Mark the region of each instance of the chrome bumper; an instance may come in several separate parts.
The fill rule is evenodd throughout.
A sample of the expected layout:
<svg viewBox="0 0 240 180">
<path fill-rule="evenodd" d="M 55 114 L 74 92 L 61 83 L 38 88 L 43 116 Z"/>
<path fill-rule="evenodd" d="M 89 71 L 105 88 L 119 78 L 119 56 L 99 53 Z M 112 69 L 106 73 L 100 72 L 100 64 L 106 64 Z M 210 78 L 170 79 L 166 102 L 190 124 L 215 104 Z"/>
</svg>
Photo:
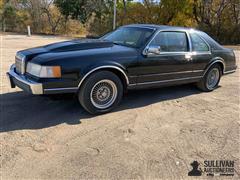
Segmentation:
<svg viewBox="0 0 240 180">
<path fill-rule="evenodd" d="M 15 73 L 15 67 L 14 63 L 11 67 L 9 72 L 7 72 L 7 75 L 10 82 L 11 87 L 14 88 L 16 86 L 24 90 L 33 94 L 43 94 L 43 88 L 42 83 L 38 83 L 31 80 L 30 80 L 23 75 L 18 75 L 20 74 Z"/>
</svg>

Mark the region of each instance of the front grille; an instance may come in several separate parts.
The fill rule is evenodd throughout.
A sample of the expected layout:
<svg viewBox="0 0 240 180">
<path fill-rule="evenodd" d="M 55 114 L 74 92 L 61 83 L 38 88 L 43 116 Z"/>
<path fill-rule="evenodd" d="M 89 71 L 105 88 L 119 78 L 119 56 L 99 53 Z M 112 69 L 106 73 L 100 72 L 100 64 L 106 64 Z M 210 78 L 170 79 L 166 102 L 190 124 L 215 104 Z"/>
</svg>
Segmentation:
<svg viewBox="0 0 240 180">
<path fill-rule="evenodd" d="M 15 60 L 16 72 L 20 74 L 24 74 L 25 72 L 25 58 L 21 55 L 17 54 L 15 58 Z"/>
</svg>

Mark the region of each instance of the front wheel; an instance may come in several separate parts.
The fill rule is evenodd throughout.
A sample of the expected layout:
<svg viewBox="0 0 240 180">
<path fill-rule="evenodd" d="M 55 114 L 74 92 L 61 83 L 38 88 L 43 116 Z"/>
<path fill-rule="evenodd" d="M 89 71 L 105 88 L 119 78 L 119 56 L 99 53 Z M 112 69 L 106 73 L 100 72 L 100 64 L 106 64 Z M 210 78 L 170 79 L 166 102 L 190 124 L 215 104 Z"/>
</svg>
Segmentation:
<svg viewBox="0 0 240 180">
<path fill-rule="evenodd" d="M 208 92 L 212 91 L 217 88 L 220 81 L 222 75 L 222 71 L 220 65 L 216 64 L 217 65 L 213 65 L 207 72 L 201 81 L 197 83 L 197 87 L 202 90 L 206 92 Z"/>
<path fill-rule="evenodd" d="M 118 105 L 122 98 L 123 94 L 123 86 L 121 81 L 118 76 L 117 77 L 114 73 L 107 71 L 100 71 L 89 76 L 84 82 L 79 92 L 78 96 L 80 104 L 82 105 L 85 110 L 92 114 L 100 114 L 108 112 Z"/>
</svg>

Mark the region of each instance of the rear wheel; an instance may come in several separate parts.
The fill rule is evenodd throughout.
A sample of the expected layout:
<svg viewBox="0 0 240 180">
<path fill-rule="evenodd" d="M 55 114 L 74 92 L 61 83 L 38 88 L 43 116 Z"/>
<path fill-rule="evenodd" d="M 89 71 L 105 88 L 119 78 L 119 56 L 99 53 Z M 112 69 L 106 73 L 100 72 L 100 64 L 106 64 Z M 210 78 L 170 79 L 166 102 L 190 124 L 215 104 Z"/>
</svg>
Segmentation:
<svg viewBox="0 0 240 180">
<path fill-rule="evenodd" d="M 122 98 L 123 94 L 123 86 L 121 81 L 118 76 L 111 72 L 107 71 L 100 71 L 91 75 L 83 83 L 78 95 L 79 101 L 85 110 L 92 114 L 100 114 L 108 112 L 118 105 Z"/>
<path fill-rule="evenodd" d="M 217 88 L 221 78 L 222 74 L 222 70 L 220 65 L 216 64 L 217 65 L 213 65 L 207 72 L 201 81 L 197 83 L 197 87 L 202 90 L 206 92 L 208 92 L 212 91 Z"/>
</svg>

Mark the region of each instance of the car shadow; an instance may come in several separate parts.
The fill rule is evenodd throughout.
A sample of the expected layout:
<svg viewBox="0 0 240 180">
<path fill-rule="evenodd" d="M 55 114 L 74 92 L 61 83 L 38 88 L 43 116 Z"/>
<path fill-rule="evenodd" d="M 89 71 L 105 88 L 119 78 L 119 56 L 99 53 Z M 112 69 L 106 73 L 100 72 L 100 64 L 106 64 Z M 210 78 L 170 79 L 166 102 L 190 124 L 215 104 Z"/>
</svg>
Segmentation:
<svg viewBox="0 0 240 180">
<path fill-rule="evenodd" d="M 65 123 L 72 125 L 80 124 L 82 119 L 91 119 L 94 117 L 86 112 L 80 105 L 77 100 L 76 96 L 69 94 L 71 95 L 37 96 L 31 95 L 21 91 L 22 92 L 18 92 L 8 93 L 0 95 L 1 110 L 0 123 L 0 132 L 6 132 L 18 130 L 33 129 L 41 129 L 55 126 L 60 124 Z M 169 87 L 159 89 L 143 90 L 131 91 L 124 97 L 122 103 L 114 111 L 114 112 L 141 107 L 160 102 L 175 99 L 192 95 L 200 93 L 201 92 L 194 87 L 196 86 L 188 85 L 181 85 L 183 86 Z"/>
</svg>

